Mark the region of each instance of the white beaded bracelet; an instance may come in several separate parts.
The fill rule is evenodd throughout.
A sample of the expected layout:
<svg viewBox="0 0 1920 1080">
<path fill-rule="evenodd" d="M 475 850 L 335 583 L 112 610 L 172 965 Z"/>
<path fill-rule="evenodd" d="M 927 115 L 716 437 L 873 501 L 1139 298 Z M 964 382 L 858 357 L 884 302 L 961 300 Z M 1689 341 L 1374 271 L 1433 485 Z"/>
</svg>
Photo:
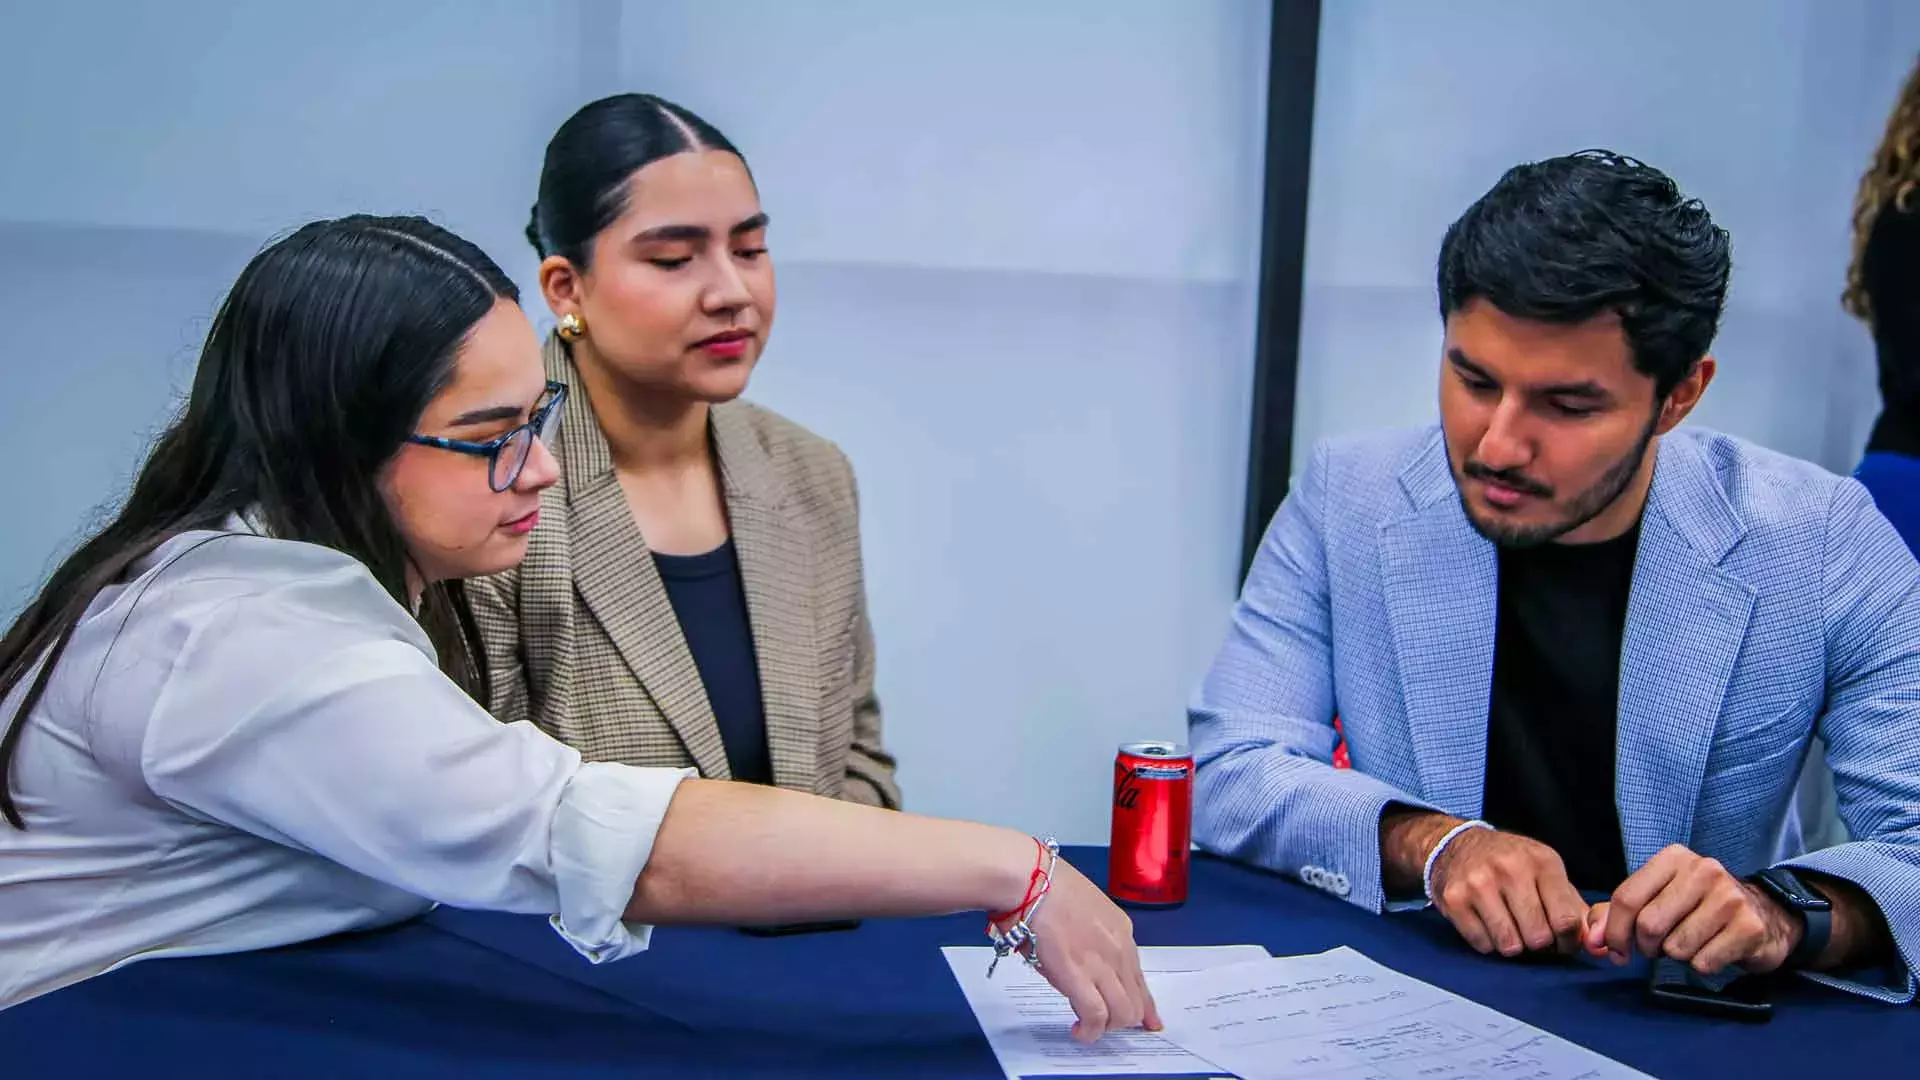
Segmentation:
<svg viewBox="0 0 1920 1080">
<path fill-rule="evenodd" d="M 1492 830 L 1494 826 L 1483 820 L 1475 819 L 1465 821 L 1449 830 L 1437 843 L 1426 858 L 1423 870 L 1423 891 L 1429 903 L 1434 901 L 1432 875 L 1436 861 L 1445 849 L 1458 837 L 1469 830 L 1482 829 Z"/>
</svg>

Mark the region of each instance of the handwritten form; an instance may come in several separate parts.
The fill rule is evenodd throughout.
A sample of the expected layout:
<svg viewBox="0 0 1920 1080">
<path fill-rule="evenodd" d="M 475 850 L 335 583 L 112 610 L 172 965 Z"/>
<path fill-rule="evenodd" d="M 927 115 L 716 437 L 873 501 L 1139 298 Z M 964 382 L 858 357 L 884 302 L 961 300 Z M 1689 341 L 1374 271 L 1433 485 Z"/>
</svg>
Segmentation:
<svg viewBox="0 0 1920 1080">
<path fill-rule="evenodd" d="M 993 953 L 991 947 L 945 947 L 942 952 L 973 1009 L 1005 1074 L 1013 1080 L 1074 1077 L 1229 1078 L 1233 1076 L 1157 1034 L 1140 1030 L 1111 1032 L 1091 1046 L 1074 1041 L 1068 1032 L 1075 1018 L 1065 998 L 1025 963 L 1013 958 L 1002 961 L 991 981 L 985 976 Z M 1268 951 L 1257 945 L 1210 947 L 1147 947 L 1140 949 L 1143 969 L 1157 1002 L 1164 981 L 1250 962 L 1269 961 Z"/>
<path fill-rule="evenodd" d="M 1503 1014 L 1387 968 L 1348 947 L 1317 954 L 1272 959 L 1161 979 L 1151 984 L 1170 1042 L 1244 1080 L 1617 1080 L 1645 1075 Z"/>
</svg>

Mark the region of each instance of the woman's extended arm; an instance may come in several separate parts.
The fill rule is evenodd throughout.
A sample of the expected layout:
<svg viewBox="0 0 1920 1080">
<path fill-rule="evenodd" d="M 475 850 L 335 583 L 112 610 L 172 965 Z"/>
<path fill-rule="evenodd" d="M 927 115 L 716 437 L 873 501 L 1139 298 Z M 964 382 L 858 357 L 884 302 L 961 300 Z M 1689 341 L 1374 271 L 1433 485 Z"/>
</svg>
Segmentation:
<svg viewBox="0 0 1920 1080">
<path fill-rule="evenodd" d="M 805 921 L 837 917 L 926 915 L 968 910 L 1007 911 L 1019 907 L 1040 854 L 1035 839 L 1010 829 L 894 812 L 762 786 L 690 779 L 681 783 L 665 814 L 627 913 L 632 921 L 650 923 L 759 923 Z M 1042 973 L 1068 997 L 1080 1019 L 1074 1034 L 1093 1039 L 1107 1030 L 1160 1024 L 1144 982 L 1129 918 L 1063 859 L 1034 920 Z"/>
</svg>

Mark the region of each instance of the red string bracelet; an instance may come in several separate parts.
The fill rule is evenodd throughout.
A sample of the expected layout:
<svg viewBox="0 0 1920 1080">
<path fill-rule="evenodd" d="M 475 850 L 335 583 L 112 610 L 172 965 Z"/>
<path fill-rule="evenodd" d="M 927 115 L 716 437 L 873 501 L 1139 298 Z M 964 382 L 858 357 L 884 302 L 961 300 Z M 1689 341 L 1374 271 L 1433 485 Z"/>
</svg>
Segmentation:
<svg viewBox="0 0 1920 1080">
<path fill-rule="evenodd" d="M 993 946 L 994 957 L 989 965 L 987 974 L 990 979 L 1002 958 L 1015 952 L 1037 969 L 1040 963 L 1038 955 L 1038 935 L 1030 922 L 1050 890 L 1058 859 L 1058 844 L 1050 838 L 1044 841 L 1035 838 L 1040 850 L 1039 858 L 1020 906 L 1009 912 L 991 915 L 986 929 Z M 1011 923 L 1005 931 L 999 930 L 997 923 Z"/>
<path fill-rule="evenodd" d="M 1026 892 L 1021 901 L 1015 908 L 999 913 L 989 913 L 988 920 L 990 932 L 1000 924 L 1014 920 L 1025 912 L 1037 900 L 1040 887 L 1046 876 L 1044 869 L 1047 855 L 1047 848 L 1040 840 L 1034 838 L 1037 850 L 1035 865 L 1031 873 Z"/>
</svg>

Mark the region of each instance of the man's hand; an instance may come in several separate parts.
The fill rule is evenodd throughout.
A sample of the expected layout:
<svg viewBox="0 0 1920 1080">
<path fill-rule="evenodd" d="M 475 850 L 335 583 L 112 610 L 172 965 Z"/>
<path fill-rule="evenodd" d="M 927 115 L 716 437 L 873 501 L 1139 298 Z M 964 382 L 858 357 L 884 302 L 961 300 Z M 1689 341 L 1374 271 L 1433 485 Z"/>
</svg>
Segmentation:
<svg viewBox="0 0 1920 1080">
<path fill-rule="evenodd" d="M 1566 953 L 1577 949 L 1587 905 L 1568 879 L 1561 857 L 1549 847 L 1520 835 L 1488 829 L 1472 829 L 1456 837 L 1434 864 L 1434 903 L 1475 949 L 1483 954 L 1496 951 L 1507 957 L 1554 948 Z"/>
<path fill-rule="evenodd" d="M 1473 948 L 1484 954 L 1496 951 L 1508 957 L 1553 948 L 1569 953 L 1577 950 L 1588 906 L 1568 879 L 1561 857 L 1547 846 L 1516 834 L 1476 828 L 1457 835 L 1434 864 L 1434 904 Z M 1383 820 L 1383 851 L 1394 868 L 1393 877 L 1417 893 L 1424 862 L 1434 846 L 1460 819 L 1432 813 L 1408 813 Z"/>
<path fill-rule="evenodd" d="M 1734 963 L 1753 974 L 1777 970 L 1800 941 L 1805 929 L 1803 919 L 1776 903 L 1759 887 L 1740 881 L 1717 862 L 1676 844 L 1664 849 L 1621 884 L 1609 901 L 1594 906 L 1587 918 L 1583 943 L 1593 956 L 1611 956 L 1615 963 L 1625 964 L 1635 950 L 1648 957 L 1666 956 L 1690 964 L 1696 971 L 1709 976 Z"/>
</svg>

